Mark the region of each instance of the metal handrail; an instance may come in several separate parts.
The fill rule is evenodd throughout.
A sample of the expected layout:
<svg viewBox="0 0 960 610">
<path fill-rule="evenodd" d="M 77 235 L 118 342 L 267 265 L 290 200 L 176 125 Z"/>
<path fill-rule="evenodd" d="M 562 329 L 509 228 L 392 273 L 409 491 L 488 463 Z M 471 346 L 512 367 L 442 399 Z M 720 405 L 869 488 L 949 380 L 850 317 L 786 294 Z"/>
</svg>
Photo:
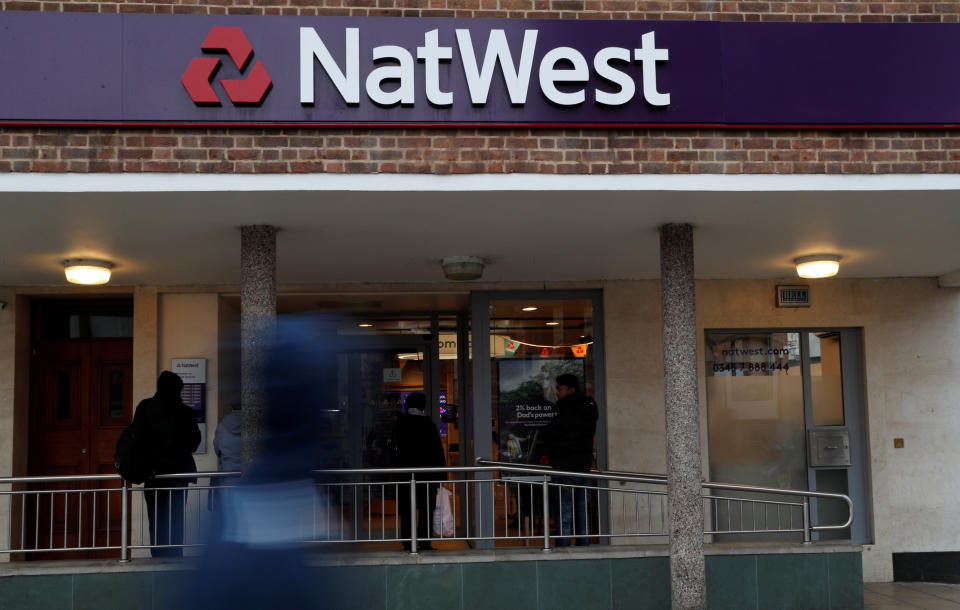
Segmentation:
<svg viewBox="0 0 960 610">
<path fill-rule="evenodd" d="M 506 466 L 484 465 L 480 466 L 438 467 L 414 467 L 392 468 L 382 467 L 358 469 L 328 469 L 311 471 L 317 474 L 341 474 L 345 475 L 354 474 L 393 474 L 406 473 L 487 472 L 505 470 L 513 472 L 542 475 L 555 475 L 560 476 L 583 477 L 586 473 L 577 471 L 564 471 L 541 467 L 521 466 L 510 465 Z M 665 478 L 648 477 L 641 475 L 617 475 L 598 472 L 589 472 L 591 478 L 607 480 L 627 480 L 633 482 L 664 484 Z M 205 476 L 199 473 L 185 476 Z"/>
<path fill-rule="evenodd" d="M 764 493 L 804 497 L 805 542 L 810 542 L 809 533 L 815 531 L 842 530 L 850 526 L 854 518 L 853 501 L 848 495 L 836 493 L 718 482 L 704 482 L 700 483 L 703 489 Z M 639 474 L 615 471 L 592 470 L 587 472 L 557 470 L 548 466 L 534 465 L 517 466 L 516 464 L 500 462 L 479 458 L 475 461 L 480 467 L 434 467 L 400 468 L 344 469 L 319 470 L 314 472 L 332 474 L 383 474 L 459 472 L 486 472 L 493 470 L 532 474 L 551 474 L 557 476 L 582 477 L 586 474 L 595 479 L 623 481 L 666 485 L 668 476 L 656 474 Z M 809 523 L 809 498 L 817 498 L 841 500 L 847 504 L 848 516 L 844 523 L 831 525 L 813 525 Z"/>
<path fill-rule="evenodd" d="M 362 499 L 364 492 L 371 498 L 376 487 L 394 489 L 428 487 L 448 483 L 464 491 L 469 505 L 471 493 L 479 494 L 480 484 L 502 486 L 505 494 L 512 493 L 518 503 L 520 490 L 529 490 L 529 501 L 533 500 L 533 490 L 538 489 L 543 503 L 541 515 L 548 515 L 552 501 L 548 499 L 563 489 L 584 489 L 596 494 L 597 503 L 601 494 L 634 494 L 625 497 L 638 498 L 642 496 L 660 499 L 659 511 L 655 512 L 656 506 L 647 506 L 648 515 L 659 515 L 661 519 L 665 518 L 666 508 L 662 503 L 666 497 L 667 477 L 663 475 L 596 470 L 587 472 L 556 470 L 548 466 L 507 463 L 481 459 L 473 466 L 397 468 L 331 469 L 304 471 L 305 477 L 318 477 L 314 484 L 332 490 L 359 489 Z M 742 498 L 703 494 L 706 509 L 712 502 L 713 512 L 707 512 L 705 516 L 717 520 L 711 525 L 705 524 L 704 534 L 736 534 L 778 532 L 802 532 L 804 543 L 810 543 L 813 532 L 848 528 L 853 522 L 853 502 L 846 494 L 705 481 L 701 483 L 702 490 L 756 493 L 802 498 L 797 502 L 779 501 L 775 499 Z M 28 552 L 120 549 L 120 561 L 128 561 L 131 549 L 150 548 L 142 544 L 131 544 L 126 532 L 131 520 L 131 497 L 133 492 L 144 493 L 167 488 L 162 485 L 149 488 L 131 485 L 116 474 L 96 474 L 92 475 L 64 475 L 44 477 L 0 477 L 0 494 L 25 497 L 30 494 L 38 504 L 41 497 L 51 497 L 55 494 L 63 494 L 66 499 L 72 494 L 92 494 L 95 509 L 98 493 L 120 494 L 121 502 L 121 538 L 119 547 L 108 538 L 105 544 L 94 543 L 88 548 L 79 543 L 76 548 L 64 538 L 63 546 L 59 547 L 31 548 L 23 547 L 23 531 L 20 549 L 0 550 L 0 552 Z M 810 498 L 816 498 L 842 501 L 848 506 L 847 520 L 840 524 L 812 525 L 810 515 Z M 188 487 L 197 490 L 198 497 L 205 490 L 210 494 L 219 487 L 216 479 L 233 479 L 229 486 L 244 476 L 240 471 L 203 471 L 198 472 L 157 475 L 153 480 L 174 479 L 209 479 L 209 483 Z M 49 483 L 60 484 L 86 481 L 121 481 L 120 486 L 93 490 L 80 489 L 78 484 L 67 489 L 16 489 L 12 486 L 30 483 Z M 635 536 L 664 536 L 669 534 L 662 520 L 659 529 L 653 529 L 649 522 L 648 529 L 626 530 L 626 520 L 621 506 L 622 532 L 610 529 L 596 535 L 609 538 Z M 558 476 L 609 482 L 638 483 L 656 486 L 661 489 L 614 488 L 593 483 L 572 485 L 550 480 Z M 766 508 L 762 515 L 763 523 L 759 525 L 752 509 L 753 529 L 743 529 L 744 507 L 768 507 L 775 511 L 776 525 L 772 527 L 767 524 Z M 471 535 L 468 524 L 466 534 L 458 534 L 455 538 L 465 540 L 498 539 L 530 539 L 530 533 L 480 533 L 478 529 Z M 467 476 L 448 478 L 450 474 L 469 474 L 490 473 L 535 475 L 532 481 L 521 481 L 504 477 L 488 479 Z M 431 536 L 429 532 L 417 534 L 415 523 L 411 523 L 413 530 L 409 541 L 415 553 L 418 538 L 426 542 L 445 539 Z M 543 531 L 543 549 L 551 549 L 551 538 L 561 539 L 575 537 L 576 531 L 571 535 L 551 534 L 545 525 Z M 371 475 L 393 475 L 390 482 L 372 482 L 362 479 Z M 780 508 L 788 508 L 789 525 L 781 526 Z M 740 527 L 731 527 L 731 515 L 735 516 L 738 505 L 740 513 Z M 727 520 L 726 530 L 720 526 L 721 511 L 724 507 Z M 410 493 L 410 513 L 414 513 L 418 508 L 414 500 L 414 494 Z M 493 514 L 483 517 L 478 514 L 476 528 L 480 528 L 484 518 L 494 518 Z M 802 529 L 794 520 L 797 509 L 802 519 Z M 637 499 L 637 525 L 639 529 L 640 504 Z M 20 515 L 26 509 L 25 500 L 21 499 Z M 385 541 L 399 540 L 395 536 L 381 538 Z M 180 542 L 176 546 L 186 547 L 195 545 Z M 50 512 L 50 529 L 53 527 L 53 513 Z M 327 539 L 309 539 L 315 542 L 323 542 Z M 64 502 L 64 523 L 67 516 Z M 355 477 L 361 477 L 356 481 L 349 481 Z M 21 515 L 21 530 L 24 525 Z M 34 525 L 39 529 L 39 520 Z M 501 498 L 506 502 L 506 495 Z"/>
<path fill-rule="evenodd" d="M 585 472 L 556 470 L 548 466 L 534 465 L 517 466 L 516 464 L 477 459 L 478 466 L 395 468 L 334 469 L 312 470 L 316 474 L 392 474 L 411 473 L 486 472 L 498 470 L 530 474 L 550 474 L 560 476 L 583 477 Z M 836 493 L 717 482 L 701 482 L 701 488 L 778 494 L 814 498 L 836 499 L 844 501 L 848 508 L 848 518 L 843 524 L 811 526 L 814 531 L 835 530 L 845 529 L 852 524 L 854 516 L 852 499 L 844 494 Z M 0 484 L 108 480 L 121 480 L 120 475 L 101 474 L 97 475 L 71 475 L 16 477 L 0 477 Z M 593 469 L 588 472 L 591 478 L 656 484 L 664 484 L 667 479 L 666 475 L 632 473 L 620 471 L 608 471 Z M 211 478 L 226 478 L 243 476 L 241 471 L 204 471 L 192 473 L 180 473 L 157 475 L 154 479 Z"/>
<path fill-rule="evenodd" d="M 818 498 L 844 500 L 848 509 L 848 519 L 841 525 L 822 525 L 809 527 L 813 531 L 836 530 L 845 529 L 851 525 L 854 518 L 853 503 L 851 498 L 845 494 L 776 488 L 739 484 L 734 484 L 714 482 L 703 482 L 702 487 L 706 489 L 721 489 L 731 491 L 742 491 L 768 493 L 773 493 L 779 495 L 788 495 L 799 496 L 807 498 Z"/>
<path fill-rule="evenodd" d="M 619 471 L 596 469 L 592 469 L 588 472 L 592 474 L 597 474 L 630 477 L 640 477 L 656 479 L 666 482 L 667 476 L 655 473 L 642 473 L 623 471 Z M 506 462 L 477 458 L 475 463 L 486 466 L 495 466 L 499 468 L 511 468 L 519 465 L 513 462 Z M 551 466 L 535 464 L 525 464 L 521 467 L 528 468 L 534 468 L 548 473 L 554 470 Z M 578 474 L 582 476 L 583 472 Z"/>
<path fill-rule="evenodd" d="M 814 498 L 835 499 L 844 501 L 848 509 L 848 518 L 843 524 L 810 526 L 812 531 L 838 530 L 847 528 L 852 524 L 854 516 L 852 499 L 847 495 L 838 493 L 791 489 L 728 483 L 703 481 L 700 486 L 704 489 L 712 489 L 766 493 Z M 587 473 L 592 478 L 626 480 L 638 482 L 667 481 L 667 475 L 646 474 L 638 475 L 631 473 L 616 471 L 607 471 L 592 469 L 588 473 L 563 471 L 554 471 L 550 466 L 539 466 L 535 468 L 540 472 L 547 471 L 560 476 L 573 476 L 582 477 Z M 518 469 L 514 464 L 481 459 L 475 461 L 485 466 L 496 466 L 499 470 L 530 471 L 530 467 L 526 466 Z"/>
</svg>

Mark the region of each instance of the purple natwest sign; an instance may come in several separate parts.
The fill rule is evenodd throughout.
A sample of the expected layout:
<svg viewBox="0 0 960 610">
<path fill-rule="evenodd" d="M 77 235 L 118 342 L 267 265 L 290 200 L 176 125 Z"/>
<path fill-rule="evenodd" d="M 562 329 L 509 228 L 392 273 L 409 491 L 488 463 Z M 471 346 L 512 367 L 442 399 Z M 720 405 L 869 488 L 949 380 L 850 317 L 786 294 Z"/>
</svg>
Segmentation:
<svg viewBox="0 0 960 610">
<path fill-rule="evenodd" d="M 960 24 L 824 24 L 563 20 L 142 15 L 1 12 L 0 21 L 0 123 L 247 124 L 584 125 L 757 126 L 951 126 L 960 124 Z"/>
</svg>

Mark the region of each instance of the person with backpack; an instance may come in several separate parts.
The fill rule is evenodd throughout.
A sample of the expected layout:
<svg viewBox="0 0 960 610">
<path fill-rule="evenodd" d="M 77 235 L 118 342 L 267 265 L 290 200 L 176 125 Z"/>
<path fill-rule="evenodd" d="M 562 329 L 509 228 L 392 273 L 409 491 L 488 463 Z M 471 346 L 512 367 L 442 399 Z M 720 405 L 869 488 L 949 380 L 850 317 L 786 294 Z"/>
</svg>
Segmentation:
<svg viewBox="0 0 960 610">
<path fill-rule="evenodd" d="M 182 557 L 185 499 L 185 487 L 197 479 L 156 479 L 158 475 L 178 473 L 196 473 L 197 469 L 192 454 L 202 440 L 194 411 L 182 402 L 181 393 L 184 384 L 179 376 L 169 371 L 163 371 L 158 377 L 156 395 L 140 402 L 137 406 L 133 422 L 150 474 L 143 484 L 150 528 L 151 552 L 152 557 Z"/>
</svg>

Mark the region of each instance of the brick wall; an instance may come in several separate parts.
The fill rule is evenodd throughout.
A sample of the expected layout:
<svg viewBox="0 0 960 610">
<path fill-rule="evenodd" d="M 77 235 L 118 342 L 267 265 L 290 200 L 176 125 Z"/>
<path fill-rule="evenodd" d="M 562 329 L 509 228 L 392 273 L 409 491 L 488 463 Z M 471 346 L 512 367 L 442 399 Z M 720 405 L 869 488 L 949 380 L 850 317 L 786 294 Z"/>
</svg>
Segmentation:
<svg viewBox="0 0 960 610">
<path fill-rule="evenodd" d="M 960 17 L 960 3 L 953 1 L 926 1 L 903 2 L 880 0 L 835 2 L 803 0 L 785 1 L 583 0 L 185 0 L 178 2 L 93 2 L 82 0 L 59 2 L 36 0 L 0 1 L 0 10 L 80 11 L 98 12 L 287 15 L 315 15 L 548 18 L 581 19 L 647 19 L 760 21 L 935 22 L 957 22 Z"/>
<path fill-rule="evenodd" d="M 547 173 L 570 174 L 637 173 L 952 173 L 960 171 L 960 130 L 881 130 L 565 129 L 339 129 L 335 128 L 257 129 L 30 128 L 0 127 L 0 172 L 127 172 L 260 173 L 314 172 L 357 173 Z M 724 2 L 609 0 L 252 0 L 195 0 L 176 3 L 125 2 L 121 3 L 17 1 L 0 2 L 3 10 L 32 10 L 170 13 L 551 18 L 824 21 L 958 22 L 960 2 L 895 2 L 878 0 L 855 2 Z"/>
<path fill-rule="evenodd" d="M 952 173 L 960 171 L 960 131 L 790 131 L 602 129 L 531 130 L 459 129 L 199 129 L 7 128 L 0 131 L 0 172 L 81 172 L 284 173 L 288 172 L 381 173 L 534 173 L 579 174 L 628 173 Z"/>
</svg>

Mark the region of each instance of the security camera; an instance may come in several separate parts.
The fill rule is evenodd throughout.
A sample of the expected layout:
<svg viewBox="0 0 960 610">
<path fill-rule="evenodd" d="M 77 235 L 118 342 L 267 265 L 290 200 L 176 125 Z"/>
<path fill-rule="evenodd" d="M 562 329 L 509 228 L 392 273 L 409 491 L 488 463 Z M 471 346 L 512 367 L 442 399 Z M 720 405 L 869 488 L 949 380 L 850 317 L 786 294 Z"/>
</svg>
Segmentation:
<svg viewBox="0 0 960 610">
<path fill-rule="evenodd" d="M 0 310 L 4 310 L 7 305 L 7 302 L 3 301 L 0 301 Z"/>
</svg>

